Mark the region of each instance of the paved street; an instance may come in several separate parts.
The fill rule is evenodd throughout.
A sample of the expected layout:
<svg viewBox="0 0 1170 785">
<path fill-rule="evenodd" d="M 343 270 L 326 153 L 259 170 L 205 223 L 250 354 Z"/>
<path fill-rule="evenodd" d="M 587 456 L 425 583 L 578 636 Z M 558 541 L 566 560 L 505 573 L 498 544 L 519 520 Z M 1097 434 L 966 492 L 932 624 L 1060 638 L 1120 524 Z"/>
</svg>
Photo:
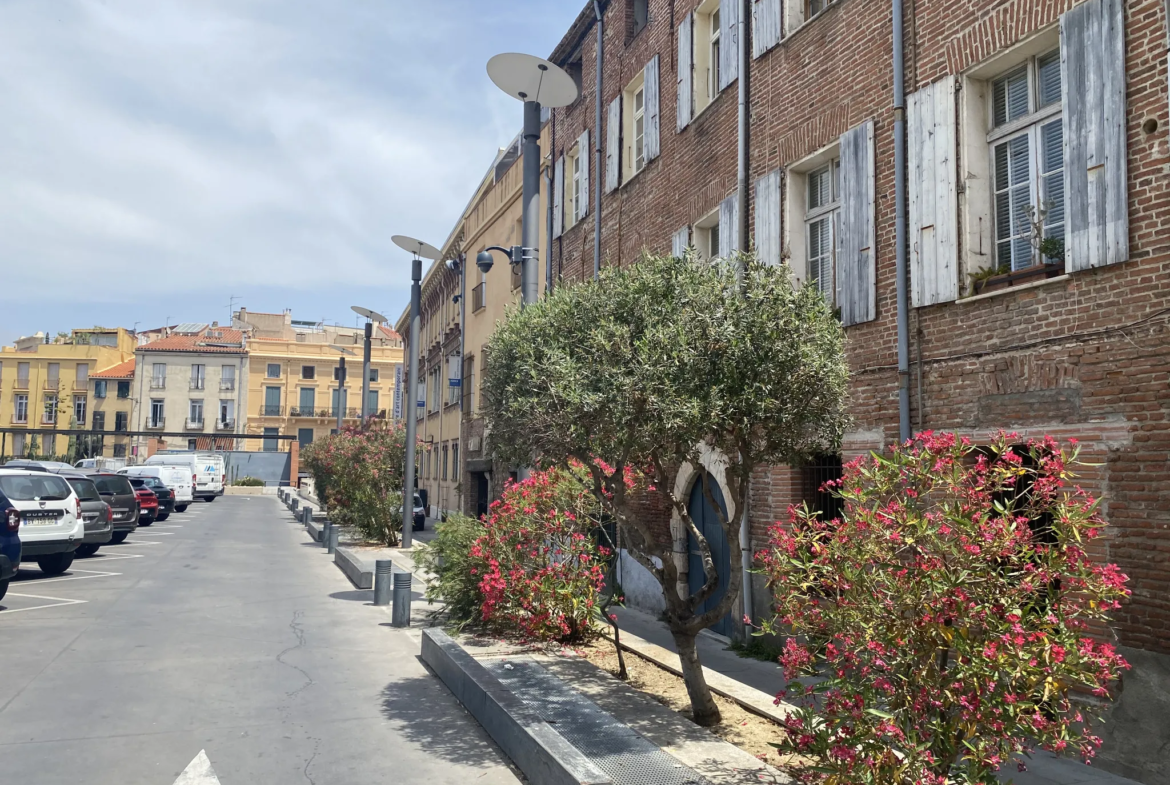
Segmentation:
<svg viewBox="0 0 1170 785">
<path fill-rule="evenodd" d="M 227 497 L 194 506 L 132 536 L 123 546 L 104 547 L 96 558 L 77 561 L 68 575 L 46 581 L 35 565 L 27 565 L 0 605 L 0 766 L 4 782 L 13 784 L 170 785 L 185 771 L 183 783 L 213 783 L 207 764 L 222 785 L 301 782 L 325 785 L 352 783 L 515 783 L 516 778 L 481 729 L 418 661 L 418 633 L 392 629 L 386 611 L 369 605 L 369 592 L 356 592 L 274 497 Z"/>
</svg>

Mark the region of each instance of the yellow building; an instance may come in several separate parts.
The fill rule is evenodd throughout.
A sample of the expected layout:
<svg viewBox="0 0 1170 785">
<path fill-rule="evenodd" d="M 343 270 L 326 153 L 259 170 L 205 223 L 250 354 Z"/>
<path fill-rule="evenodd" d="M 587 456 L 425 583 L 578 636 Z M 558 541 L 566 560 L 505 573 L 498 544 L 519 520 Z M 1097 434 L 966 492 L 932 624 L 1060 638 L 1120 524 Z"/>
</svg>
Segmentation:
<svg viewBox="0 0 1170 785">
<path fill-rule="evenodd" d="M 441 261 L 431 264 L 421 285 L 419 364 L 422 407 L 415 407 L 421 450 L 417 467 L 417 487 L 426 494 L 433 518 L 455 510 L 475 514 L 485 512 L 488 503 L 499 494 L 505 481 L 514 474 L 512 467 L 494 466 L 485 444 L 485 430 L 480 411 L 479 379 L 485 360 L 484 347 L 508 306 L 521 300 L 519 268 L 513 269 L 503 255 L 496 252 L 492 268 L 485 274 L 475 265 L 478 252 L 490 246 L 508 247 L 521 244 L 521 206 L 523 162 L 518 139 L 498 154 L 442 249 L 443 260 L 463 257 L 464 278 Z M 545 292 L 547 248 L 547 162 L 542 162 L 540 205 L 538 289 Z M 408 335 L 409 312 L 407 308 L 396 323 L 400 334 Z M 541 150 L 550 149 L 547 123 L 541 136 Z M 459 378 L 459 386 L 451 385 L 451 377 Z M 454 356 L 456 370 L 452 373 L 451 360 Z"/>
<path fill-rule="evenodd" d="M 136 363 L 135 357 L 100 371 L 90 374 L 91 428 L 96 432 L 103 432 L 96 445 L 102 457 L 127 458 L 130 454 L 131 438 L 127 435 L 132 426 L 135 403 L 133 395 Z"/>
<path fill-rule="evenodd" d="M 74 329 L 69 335 L 50 340 L 43 333 L 20 339 L 13 346 L 0 348 L 0 427 L 5 428 L 0 437 L 0 457 L 19 455 L 65 456 L 69 453 L 92 452 L 100 437 L 71 437 L 59 432 L 91 429 L 91 390 L 90 375 L 133 359 L 137 341 L 131 332 L 121 328 Z"/>
<path fill-rule="evenodd" d="M 362 329 L 293 322 L 290 314 L 258 314 L 242 309 L 234 315 L 233 326 L 248 333 L 247 405 L 245 433 L 260 435 L 296 435 L 302 447 L 336 429 L 339 407 L 345 424 L 360 423 L 364 333 Z M 402 342 L 393 330 L 377 325 L 372 342 L 369 412 L 375 417 L 392 418 L 396 389 L 402 368 Z M 244 449 L 274 451 L 282 449 L 276 440 L 243 440 Z M 338 382 L 340 358 L 346 358 L 346 379 L 343 387 Z"/>
</svg>

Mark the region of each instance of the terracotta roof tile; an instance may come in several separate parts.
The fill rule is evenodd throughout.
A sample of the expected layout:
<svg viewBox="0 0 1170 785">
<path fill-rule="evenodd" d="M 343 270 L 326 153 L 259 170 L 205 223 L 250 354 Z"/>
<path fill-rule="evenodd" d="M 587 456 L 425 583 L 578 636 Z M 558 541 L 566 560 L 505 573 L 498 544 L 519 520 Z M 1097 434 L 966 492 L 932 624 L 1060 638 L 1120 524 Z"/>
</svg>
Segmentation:
<svg viewBox="0 0 1170 785">
<path fill-rule="evenodd" d="M 140 346 L 137 351 L 148 352 L 184 352 L 237 354 L 244 352 L 244 336 L 241 331 L 228 328 L 210 328 L 197 335 L 172 335 Z"/>
<path fill-rule="evenodd" d="M 133 378 L 135 370 L 136 362 L 135 358 L 128 361 L 115 365 L 103 370 L 90 374 L 88 378 L 107 379 L 128 379 Z"/>
</svg>

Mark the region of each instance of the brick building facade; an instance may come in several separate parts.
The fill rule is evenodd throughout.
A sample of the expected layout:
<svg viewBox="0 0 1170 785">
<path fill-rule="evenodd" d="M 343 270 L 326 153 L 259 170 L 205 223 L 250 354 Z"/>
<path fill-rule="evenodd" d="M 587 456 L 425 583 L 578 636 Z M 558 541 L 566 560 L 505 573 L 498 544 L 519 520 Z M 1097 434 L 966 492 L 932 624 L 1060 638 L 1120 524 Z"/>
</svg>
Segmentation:
<svg viewBox="0 0 1170 785">
<path fill-rule="evenodd" d="M 1000 429 L 1080 439 L 1092 468 L 1084 483 L 1103 498 L 1110 530 L 1097 555 L 1120 564 L 1134 592 L 1111 631 L 1137 666 L 1127 678 L 1121 713 L 1133 717 L 1170 686 L 1170 311 L 1170 246 L 1162 225 L 1170 213 L 1167 89 L 1168 11 L 1160 0 L 913 0 L 903 10 L 907 181 L 907 256 L 910 428 L 958 431 L 984 442 Z M 596 210 L 601 209 L 601 264 L 629 264 L 644 250 L 722 255 L 738 245 L 739 72 L 736 46 L 747 47 L 747 237 L 766 262 L 788 264 L 797 281 L 814 281 L 839 305 L 847 332 L 854 422 L 841 458 L 891 444 L 899 438 L 892 5 L 868 0 L 751 0 L 745 40 L 735 39 L 738 2 L 710 0 L 614 0 L 601 4 L 605 22 L 601 134 L 595 112 L 597 33 L 593 3 L 587 5 L 550 58 L 574 75 L 582 90 L 576 103 L 552 113 L 555 227 L 552 245 L 554 272 L 567 283 L 592 275 Z M 754 477 L 750 514 L 752 547 L 762 544 L 765 527 L 816 488 L 807 470 L 775 466 Z M 1165 711 L 1139 734 L 1110 733 L 1103 765 L 1146 782 L 1168 782 L 1170 769 L 1142 739 L 1170 738 Z M 605 193 L 598 207 L 591 185 L 584 205 L 574 176 L 583 169 L 602 181 Z M 766 612 L 758 590 L 755 612 Z"/>
</svg>

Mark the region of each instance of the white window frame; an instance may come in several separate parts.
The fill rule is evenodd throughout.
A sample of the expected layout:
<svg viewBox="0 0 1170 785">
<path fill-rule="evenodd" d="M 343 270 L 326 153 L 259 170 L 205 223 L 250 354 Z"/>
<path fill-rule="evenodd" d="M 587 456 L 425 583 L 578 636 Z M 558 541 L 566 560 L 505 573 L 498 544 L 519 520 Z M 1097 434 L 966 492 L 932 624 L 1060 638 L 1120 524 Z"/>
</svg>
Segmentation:
<svg viewBox="0 0 1170 785">
<path fill-rule="evenodd" d="M 189 419 L 192 424 L 203 424 L 204 420 L 204 399 L 189 399 Z"/>
<path fill-rule="evenodd" d="M 582 219 L 581 201 L 582 189 L 589 187 L 581 179 L 581 152 L 579 144 L 575 144 L 565 155 L 565 176 L 568 182 L 568 188 L 565 195 L 564 214 L 564 231 L 574 226 Z"/>
<path fill-rule="evenodd" d="M 190 388 L 194 390 L 200 390 L 204 389 L 206 381 L 206 366 L 203 364 L 192 364 L 191 368 L 190 383 Z"/>
<path fill-rule="evenodd" d="M 150 399 L 149 423 L 151 427 L 158 427 L 165 423 L 165 399 Z"/>
<path fill-rule="evenodd" d="M 1029 205 L 1036 210 L 1044 201 L 1041 194 L 1043 177 L 1057 175 L 1063 192 L 1063 155 L 1060 168 L 1047 173 L 1043 172 L 1043 131 L 1056 121 L 1061 123 L 1061 136 L 1063 149 L 1063 106 L 1060 100 L 1041 106 L 1039 92 L 1039 62 L 1054 55 L 1059 65 L 1059 49 L 1051 49 L 1037 55 L 1029 56 L 1023 64 L 1008 68 L 995 78 L 988 80 L 987 107 L 989 178 L 991 192 L 992 266 L 1000 268 L 999 246 L 1001 242 L 1025 239 L 1031 250 L 1022 261 L 1016 258 L 1014 249 L 1010 251 L 1007 266 L 1013 272 L 1043 264 L 1038 245 L 1032 241 L 1032 225 L 1027 222 L 1024 235 L 1014 230 L 1006 241 L 999 238 L 997 219 L 1000 199 L 1009 197 L 1011 186 L 1004 187 L 997 181 L 996 162 L 997 150 L 1025 137 L 1028 141 L 1027 178 Z M 994 110 L 994 89 L 997 82 L 1021 72 L 1025 73 L 1028 93 L 1028 113 L 995 127 Z M 1064 215 L 1058 225 L 1062 239 L 1065 234 Z M 1019 221 L 1028 222 L 1027 216 L 1016 216 Z"/>
<path fill-rule="evenodd" d="M 706 261 L 711 261 L 719 256 L 719 208 L 715 210 L 696 221 L 693 228 L 692 239 L 692 245 L 700 258 Z"/>
<path fill-rule="evenodd" d="M 704 0 L 695 11 L 693 34 L 693 77 L 692 90 L 693 104 L 692 121 L 716 100 L 719 94 L 719 50 L 721 46 L 719 23 L 721 8 L 721 0 Z"/>
<path fill-rule="evenodd" d="M 810 240 L 809 234 L 812 224 L 829 216 L 834 216 L 839 212 L 841 201 L 840 194 L 839 143 L 835 142 L 790 166 L 784 179 L 784 213 L 782 222 L 782 257 L 787 256 L 792 277 L 795 285 L 802 285 L 812 279 L 809 256 Z M 837 191 L 829 204 L 810 210 L 809 178 L 812 174 L 822 170 L 827 166 L 838 168 L 832 183 Z M 835 255 L 837 226 L 835 219 L 830 222 L 830 251 L 833 255 L 831 266 L 834 280 L 828 285 L 831 291 L 830 302 L 835 302 L 835 284 L 837 272 L 837 262 Z"/>
<path fill-rule="evenodd" d="M 622 185 L 628 182 L 645 168 L 646 163 L 644 146 L 646 117 L 645 96 L 645 73 L 642 69 L 627 85 L 623 93 L 623 109 L 622 113 L 623 137 L 626 149 L 622 161 Z M 641 99 L 641 109 L 637 106 L 639 98 Z M 641 134 L 637 131 L 641 122 Z M 643 152 L 638 155 L 639 146 Z"/>
<path fill-rule="evenodd" d="M 73 416 L 78 425 L 84 427 L 87 420 L 88 410 L 88 400 L 86 395 L 73 395 Z"/>
<path fill-rule="evenodd" d="M 28 423 L 28 409 L 29 397 L 27 393 L 19 393 L 14 395 L 14 423 Z"/>
<path fill-rule="evenodd" d="M 266 373 L 265 378 L 270 379 L 277 379 L 281 378 L 281 363 L 266 363 Z M 272 368 L 276 368 L 275 376 L 272 372 Z"/>
<path fill-rule="evenodd" d="M 52 393 L 46 393 L 43 399 L 43 409 L 42 424 L 56 424 L 58 419 L 59 395 Z"/>
</svg>

